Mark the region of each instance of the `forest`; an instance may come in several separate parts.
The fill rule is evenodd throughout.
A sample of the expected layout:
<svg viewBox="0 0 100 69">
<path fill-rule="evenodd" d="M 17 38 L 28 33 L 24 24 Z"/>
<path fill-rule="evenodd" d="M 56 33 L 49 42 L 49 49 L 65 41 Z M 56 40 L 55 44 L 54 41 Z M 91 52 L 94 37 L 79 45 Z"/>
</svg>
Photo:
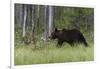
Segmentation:
<svg viewBox="0 0 100 69">
<path fill-rule="evenodd" d="M 15 65 L 23 65 L 36 64 L 53 63 L 69 62 L 80 61 L 90 61 L 94 60 L 94 46 L 93 48 L 94 42 L 94 10 L 93 8 L 83 7 L 77 7 L 61 6 L 43 5 L 24 4 L 20 4 L 16 3 L 14 6 L 14 57 Z M 52 40 L 48 37 L 51 36 L 52 31 L 56 28 L 61 29 L 65 28 L 70 30 L 71 29 L 75 29 L 73 28 L 80 30 L 83 34 L 86 40 L 89 45 L 89 47 L 87 48 L 83 48 L 82 44 L 75 44 L 74 48 L 73 46 L 72 48 L 68 43 L 64 43 L 62 48 L 57 48 L 56 46 L 57 42 L 56 40 Z"/>
</svg>

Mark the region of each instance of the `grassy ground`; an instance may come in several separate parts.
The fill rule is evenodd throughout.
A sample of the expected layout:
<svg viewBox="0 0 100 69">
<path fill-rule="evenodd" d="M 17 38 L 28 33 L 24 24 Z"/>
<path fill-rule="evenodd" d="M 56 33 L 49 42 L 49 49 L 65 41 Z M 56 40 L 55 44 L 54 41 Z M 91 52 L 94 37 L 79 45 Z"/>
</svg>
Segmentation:
<svg viewBox="0 0 100 69">
<path fill-rule="evenodd" d="M 23 65 L 38 64 L 53 63 L 69 62 L 84 61 L 93 61 L 94 59 L 94 52 L 93 43 L 89 43 L 89 47 L 85 48 L 82 44 L 77 45 L 77 44 L 73 47 L 70 46 L 66 43 L 63 44 L 63 47 L 59 48 L 56 47 L 56 42 L 49 42 L 45 43 L 41 42 L 37 42 L 39 43 L 36 43 L 36 47 L 34 50 L 34 46 L 33 44 L 27 45 L 22 44 L 15 46 L 15 53 L 14 51 L 15 55 L 14 53 L 15 58 L 14 56 L 15 65 Z"/>
</svg>

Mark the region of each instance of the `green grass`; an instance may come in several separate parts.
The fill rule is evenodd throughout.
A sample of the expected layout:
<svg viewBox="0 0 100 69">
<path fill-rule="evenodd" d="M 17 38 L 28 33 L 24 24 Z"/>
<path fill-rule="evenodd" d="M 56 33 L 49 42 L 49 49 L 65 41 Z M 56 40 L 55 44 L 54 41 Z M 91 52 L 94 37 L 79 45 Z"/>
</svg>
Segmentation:
<svg viewBox="0 0 100 69">
<path fill-rule="evenodd" d="M 36 45 L 36 47 L 35 49 L 33 44 L 27 45 L 22 44 L 17 46 L 16 45 L 14 49 L 15 49 L 14 55 L 15 57 L 14 56 L 15 65 L 26 65 L 35 64 L 39 64 L 54 63 L 68 62 L 72 62 L 87 61 L 93 61 L 94 59 L 94 50 L 93 43 L 89 43 L 89 47 L 85 48 L 82 44 L 77 45 L 77 44 L 73 47 L 72 47 L 66 43 L 63 44 L 63 47 L 59 48 L 56 47 L 56 42 L 50 42 L 44 43 L 41 41 L 42 42 L 38 42 L 34 45 Z"/>
</svg>

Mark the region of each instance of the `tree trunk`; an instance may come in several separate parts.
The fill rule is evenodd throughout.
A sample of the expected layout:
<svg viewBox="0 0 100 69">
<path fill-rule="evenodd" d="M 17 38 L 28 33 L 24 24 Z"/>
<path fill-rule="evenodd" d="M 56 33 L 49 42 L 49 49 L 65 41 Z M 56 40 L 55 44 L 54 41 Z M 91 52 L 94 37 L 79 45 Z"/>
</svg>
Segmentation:
<svg viewBox="0 0 100 69">
<path fill-rule="evenodd" d="M 51 6 L 49 6 L 49 17 L 48 21 L 49 27 L 48 32 L 48 36 L 51 36 L 52 31 L 53 27 L 53 7 Z"/>
<path fill-rule="evenodd" d="M 19 19 L 20 23 L 20 27 L 22 27 L 23 21 L 23 14 L 24 16 L 23 10 L 23 6 L 24 5 L 20 4 L 19 15 L 19 17 L 20 21 Z"/>
<path fill-rule="evenodd" d="M 35 12 L 34 13 L 35 8 L 36 7 L 32 6 L 32 40 L 34 44 L 35 38 L 34 34 L 35 36 L 34 32 L 35 33 L 34 29 L 35 31 L 35 24 L 34 20 Z"/>
<path fill-rule="evenodd" d="M 48 27 L 47 18 L 48 20 L 47 15 L 48 11 L 47 10 L 48 6 L 45 6 L 44 9 L 44 27 L 45 33 L 44 31 L 44 36 L 43 40 L 46 41 L 47 41 L 48 35 Z"/>
<path fill-rule="evenodd" d="M 24 17 L 23 26 L 23 30 L 22 37 L 24 38 L 26 33 L 25 29 L 26 23 L 27 11 L 27 7 L 28 6 L 24 5 Z"/>
</svg>

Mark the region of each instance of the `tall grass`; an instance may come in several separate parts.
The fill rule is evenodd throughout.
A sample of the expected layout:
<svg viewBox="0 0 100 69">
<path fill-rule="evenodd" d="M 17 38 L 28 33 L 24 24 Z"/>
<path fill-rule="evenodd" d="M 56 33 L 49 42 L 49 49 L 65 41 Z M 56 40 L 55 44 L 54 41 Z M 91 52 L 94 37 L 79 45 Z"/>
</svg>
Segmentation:
<svg viewBox="0 0 100 69">
<path fill-rule="evenodd" d="M 85 48 L 82 44 L 78 44 L 78 46 L 76 43 L 76 45 L 72 47 L 66 43 L 64 44 L 63 45 L 61 48 L 57 48 L 56 46 L 56 42 L 51 42 L 53 41 L 45 43 L 41 42 L 37 42 L 36 44 L 36 48 L 35 49 L 33 44 L 27 45 L 21 44 L 23 45 L 15 46 L 14 58 L 15 64 L 16 65 L 26 65 L 35 64 L 39 64 L 54 63 L 68 62 L 72 62 L 85 61 L 93 61 L 94 59 L 94 51 L 93 44 L 91 43 L 89 43 L 89 47 Z"/>
</svg>

